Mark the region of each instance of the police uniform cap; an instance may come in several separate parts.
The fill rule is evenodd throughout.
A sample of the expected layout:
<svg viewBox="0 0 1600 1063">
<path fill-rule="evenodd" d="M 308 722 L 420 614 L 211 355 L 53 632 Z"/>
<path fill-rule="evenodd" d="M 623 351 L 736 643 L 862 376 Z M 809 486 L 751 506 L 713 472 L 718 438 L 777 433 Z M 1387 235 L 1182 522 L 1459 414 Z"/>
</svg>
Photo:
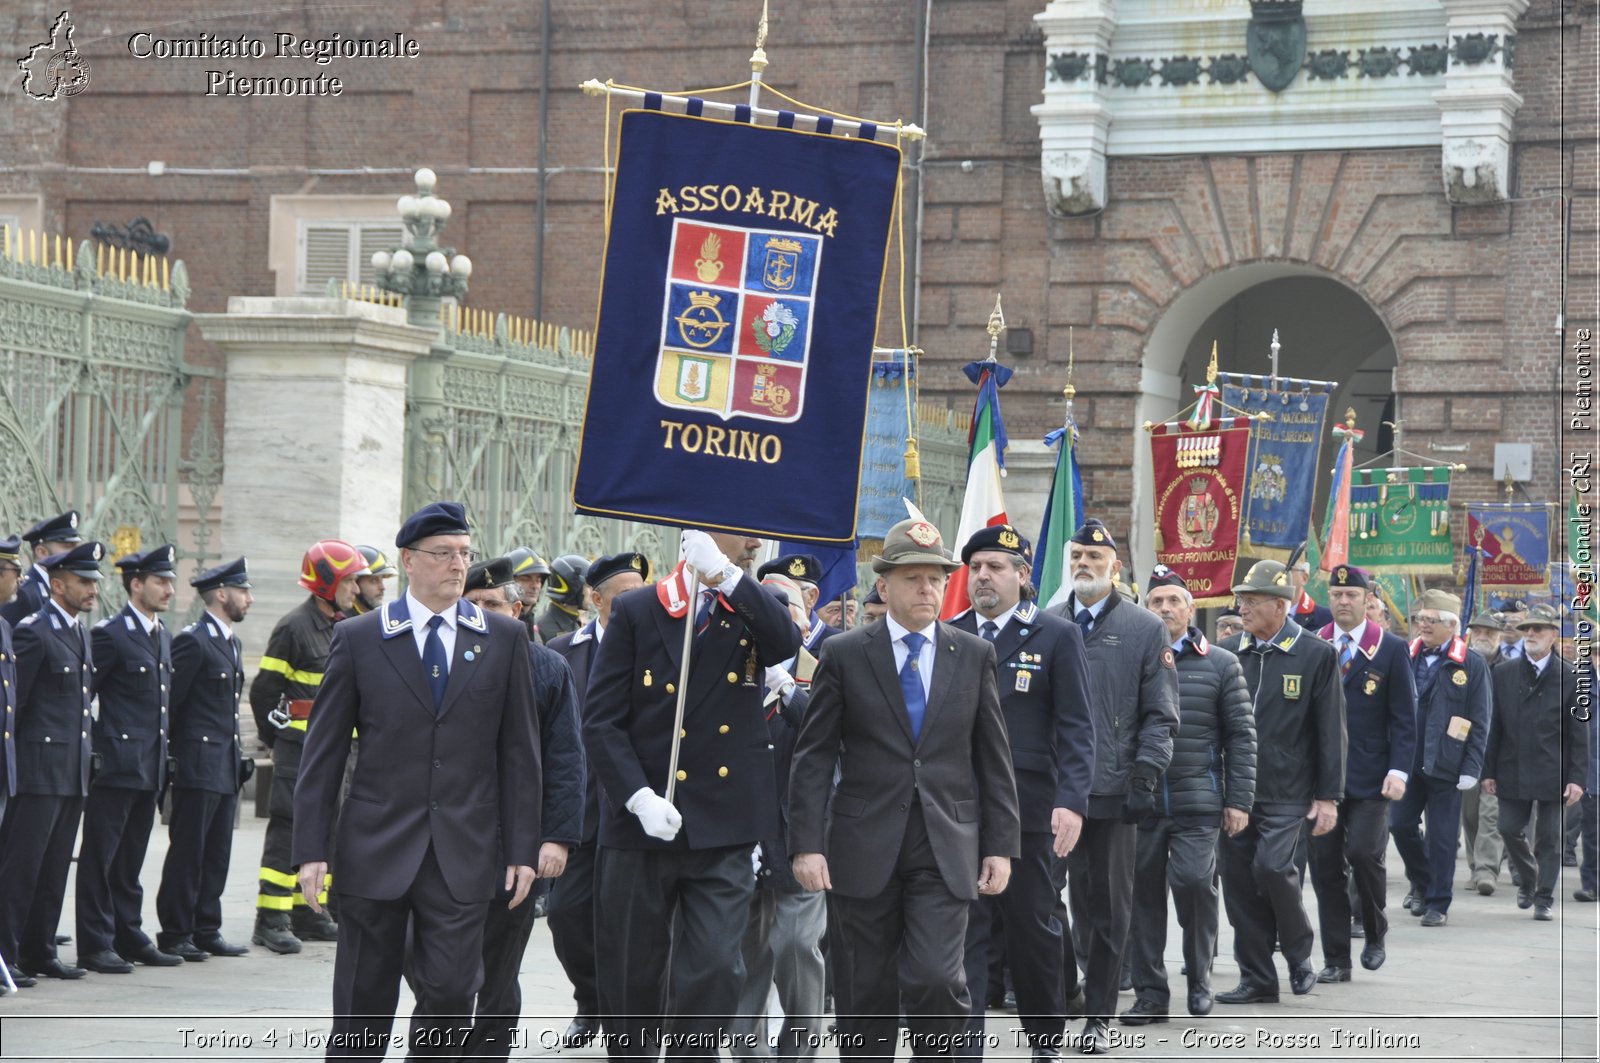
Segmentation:
<svg viewBox="0 0 1600 1063">
<path fill-rule="evenodd" d="M 1234 594 L 1254 593 L 1279 597 L 1285 600 L 1293 600 L 1295 594 L 1286 568 L 1280 561 L 1264 560 L 1255 563 L 1248 571 L 1243 582 L 1230 588 Z"/>
<path fill-rule="evenodd" d="M 1357 567 L 1346 565 L 1338 565 L 1329 573 L 1328 582 L 1330 587 L 1370 589 L 1370 582 L 1365 571 Z"/>
<path fill-rule="evenodd" d="M 863 604 L 868 605 L 883 605 L 885 604 L 878 593 L 875 584 L 867 592 L 863 600 Z"/>
<path fill-rule="evenodd" d="M 638 573 L 644 581 L 648 581 L 650 577 L 650 564 L 648 559 L 638 552 L 624 552 L 598 558 L 590 564 L 585 574 L 585 583 L 592 588 L 597 588 L 611 577 L 628 572 Z"/>
<path fill-rule="evenodd" d="M 464 535 L 469 533 L 464 506 L 457 502 L 439 501 L 429 503 L 408 517 L 401 527 L 396 537 L 395 544 L 397 548 L 409 548 L 423 539 L 444 535 Z"/>
<path fill-rule="evenodd" d="M 883 547 L 871 563 L 874 572 L 881 574 L 898 567 L 913 565 L 935 565 L 950 573 L 962 566 L 952 560 L 945 549 L 938 529 L 926 519 L 909 518 L 894 525 L 885 536 Z"/>
<path fill-rule="evenodd" d="M 170 544 L 164 544 L 148 551 L 129 554 L 117 560 L 115 564 L 125 575 L 148 575 L 175 576 L 175 547 Z"/>
<path fill-rule="evenodd" d="M 494 589 L 512 582 L 514 578 L 512 560 L 508 557 L 498 557 L 473 564 L 468 570 L 463 593 L 485 589 Z"/>
<path fill-rule="evenodd" d="M 41 564 L 53 575 L 60 573 L 71 573 L 88 579 L 98 581 L 103 577 L 99 567 L 106 553 L 104 544 L 96 541 L 81 542 L 70 550 L 55 554 L 45 559 Z"/>
<path fill-rule="evenodd" d="M 12 563 L 21 566 L 21 538 L 16 535 L 5 539 L 0 539 L 0 563 Z"/>
<path fill-rule="evenodd" d="M 69 510 L 61 514 L 40 521 L 22 534 L 21 538 L 31 544 L 36 544 L 44 542 L 81 543 L 83 540 L 78 530 L 79 516 L 76 510 Z"/>
<path fill-rule="evenodd" d="M 1117 547 L 1116 542 L 1107 528 L 1098 518 L 1088 517 L 1082 526 L 1074 534 L 1069 541 L 1080 545 L 1092 547 L 1104 547 L 1115 551 Z"/>
<path fill-rule="evenodd" d="M 780 575 L 797 583 L 807 583 L 815 586 L 821 583 L 822 569 L 820 560 L 812 554 L 793 554 L 781 556 L 759 567 L 757 571 L 757 580 L 763 580 L 769 575 Z"/>
<path fill-rule="evenodd" d="M 1032 565 L 1032 549 L 1029 540 L 1008 523 L 981 528 L 973 534 L 962 548 L 961 557 L 963 564 L 969 564 L 973 555 L 980 551 L 997 551 L 1011 553 L 1021 558 L 1024 563 Z"/>
<path fill-rule="evenodd" d="M 1562 625 L 1562 618 L 1554 607 L 1543 603 L 1532 606 L 1515 624 L 1516 630 L 1525 630 L 1532 627 L 1539 626 L 1560 629 Z"/>
<path fill-rule="evenodd" d="M 1454 594 L 1441 589 L 1431 589 L 1421 593 L 1416 602 L 1415 609 L 1430 609 L 1459 616 L 1462 610 L 1462 603 L 1460 598 Z"/>
<path fill-rule="evenodd" d="M 190 585 L 200 592 L 227 587 L 238 587 L 247 589 L 251 587 L 247 571 L 246 558 L 240 557 L 232 561 L 225 562 L 202 572 L 190 580 Z"/>
<path fill-rule="evenodd" d="M 1158 587 L 1170 586 L 1188 590 L 1186 581 L 1176 572 L 1165 565 L 1159 564 L 1153 569 L 1146 586 L 1146 595 Z"/>
<path fill-rule="evenodd" d="M 1466 625 L 1467 629 L 1478 628 L 1500 632 L 1506 631 L 1506 624 L 1499 614 L 1486 611 L 1476 614 Z"/>
</svg>

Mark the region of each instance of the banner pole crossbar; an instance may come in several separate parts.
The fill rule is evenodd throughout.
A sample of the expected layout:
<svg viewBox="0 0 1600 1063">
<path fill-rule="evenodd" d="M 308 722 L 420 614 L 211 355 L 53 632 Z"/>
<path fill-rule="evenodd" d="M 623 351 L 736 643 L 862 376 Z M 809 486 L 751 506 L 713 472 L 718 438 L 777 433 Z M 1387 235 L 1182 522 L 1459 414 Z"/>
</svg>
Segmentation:
<svg viewBox="0 0 1600 1063">
<path fill-rule="evenodd" d="M 694 96 L 651 92 L 609 84 L 591 78 L 579 87 L 586 94 L 616 96 L 628 101 L 651 105 L 664 112 L 738 120 L 740 115 L 748 112 L 750 124 L 810 132 L 850 135 L 876 140 L 882 137 L 889 142 L 899 139 L 919 141 L 926 135 L 920 126 L 896 122 L 880 123 L 830 117 L 799 111 L 790 111 L 710 100 Z"/>
</svg>

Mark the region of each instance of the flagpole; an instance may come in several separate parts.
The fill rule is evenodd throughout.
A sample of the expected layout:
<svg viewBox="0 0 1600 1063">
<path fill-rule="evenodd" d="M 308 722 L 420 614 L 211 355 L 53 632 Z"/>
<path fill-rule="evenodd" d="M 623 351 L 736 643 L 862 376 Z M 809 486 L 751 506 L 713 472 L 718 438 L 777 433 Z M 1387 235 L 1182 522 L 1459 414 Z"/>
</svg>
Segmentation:
<svg viewBox="0 0 1600 1063">
<path fill-rule="evenodd" d="M 690 674 L 691 657 L 698 611 L 699 573 L 685 561 L 684 566 L 686 593 L 685 622 L 674 721 L 671 733 L 671 744 L 668 773 L 664 798 L 670 803 L 674 797 Z"/>
<path fill-rule="evenodd" d="M 756 44 L 749 61 L 751 66 L 751 82 L 749 92 L 749 105 L 752 111 L 752 121 L 757 105 L 764 72 L 768 65 L 768 59 L 763 47 L 768 33 L 768 0 L 763 0 L 763 9 L 758 25 Z"/>
</svg>

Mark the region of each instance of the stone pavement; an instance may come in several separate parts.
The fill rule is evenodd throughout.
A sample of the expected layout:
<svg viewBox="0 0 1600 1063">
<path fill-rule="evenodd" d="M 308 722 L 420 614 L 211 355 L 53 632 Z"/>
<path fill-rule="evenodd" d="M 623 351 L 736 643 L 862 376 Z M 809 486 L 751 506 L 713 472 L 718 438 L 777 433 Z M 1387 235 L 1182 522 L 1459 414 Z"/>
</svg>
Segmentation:
<svg viewBox="0 0 1600 1063">
<path fill-rule="evenodd" d="M 1112 1029 L 1130 1040 L 1115 1056 L 1144 1059 L 1284 1059 L 1596 1060 L 1597 908 L 1570 900 L 1578 875 L 1565 868 L 1553 923 L 1537 923 L 1516 907 L 1508 879 L 1491 898 L 1464 891 L 1465 863 L 1448 926 L 1424 930 L 1397 905 L 1405 890 L 1398 857 L 1391 849 L 1389 893 L 1392 916 L 1388 963 L 1376 974 L 1357 969 L 1352 983 L 1319 987 L 1307 997 L 1290 997 L 1285 976 L 1281 1005 L 1218 1009 L 1204 1020 L 1177 1013 L 1167 1025 Z M 257 947 L 247 956 L 117 976 L 92 974 L 77 982 L 41 981 L 39 986 L 0 999 L 0 1058 L 46 1060 L 321 1059 L 314 1039 L 327 1032 L 334 945 L 310 942 L 298 956 L 277 956 Z M 512 1058 L 572 1056 L 591 1061 L 603 1057 L 599 1048 L 561 1054 L 540 1045 L 571 1018 L 571 994 L 541 921 L 522 967 L 525 1043 Z M 246 818 L 236 833 L 223 933 L 237 943 L 249 939 L 264 820 Z M 990 1058 L 1016 1057 L 1013 1015 L 997 1012 L 989 1015 Z M 146 926 L 154 931 L 154 894 L 167 841 L 158 825 L 146 863 Z M 1212 988 L 1231 989 L 1237 979 L 1225 924 Z M 1180 941 L 1175 921 L 1169 932 L 1168 966 L 1181 1010 Z M 62 932 L 72 932 L 71 886 Z M 401 1014 L 409 1011 L 409 995 L 401 989 Z"/>
</svg>

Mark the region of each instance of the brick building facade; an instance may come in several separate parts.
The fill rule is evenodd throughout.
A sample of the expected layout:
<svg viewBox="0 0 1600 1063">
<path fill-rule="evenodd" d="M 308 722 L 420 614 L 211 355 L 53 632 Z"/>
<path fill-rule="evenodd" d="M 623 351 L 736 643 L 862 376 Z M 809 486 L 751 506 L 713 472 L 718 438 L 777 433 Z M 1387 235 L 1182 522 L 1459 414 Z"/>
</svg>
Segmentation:
<svg viewBox="0 0 1600 1063">
<path fill-rule="evenodd" d="M 1507 0 L 1515 22 L 1514 115 L 1504 197 L 1452 203 L 1436 145 L 1294 149 L 1245 130 L 1227 149 L 1114 152 L 1104 160 L 1104 200 L 1082 216 L 1056 216 L 1041 170 L 1041 99 L 1067 68 L 1053 69 L 1042 0 L 773 0 L 767 82 L 801 100 L 874 119 L 918 121 L 931 132 L 925 147 L 908 152 L 905 292 L 925 359 L 924 398 L 971 401 L 958 365 L 987 349 L 983 327 L 998 290 L 1010 325 L 1032 342 L 1003 398 L 1013 439 L 1032 439 L 1060 423 L 1070 331 L 1090 504 L 1121 532 L 1138 500 L 1139 420 L 1172 411 L 1214 338 L 1226 370 L 1264 371 L 1267 324 L 1285 331 L 1285 372 L 1350 379 L 1367 365 L 1372 410 L 1386 409 L 1389 365 L 1408 451 L 1441 444 L 1468 467 L 1455 498 L 1490 498 L 1494 442 L 1525 441 L 1536 448 L 1531 498 L 1561 498 L 1558 398 L 1561 351 L 1578 327 L 1596 328 L 1595 2 Z M 13 76 L 0 117 L 0 214 L 81 240 L 94 222 L 148 217 L 190 267 L 193 311 L 222 311 L 229 295 L 293 292 L 286 221 L 309 197 L 346 197 L 367 212 L 408 190 L 410 170 L 428 164 L 456 209 L 446 235 L 475 261 L 470 305 L 592 328 L 601 252 L 602 103 L 577 91 L 588 77 L 674 90 L 743 80 L 760 5 L 709 0 L 551 0 L 548 28 L 537 2 L 426 0 L 224 16 L 197 0 L 107 0 L 77 15 L 75 42 L 93 70 L 90 88 L 67 101 L 25 100 Z M 128 41 L 140 29 L 162 38 L 323 37 L 415 37 L 419 58 L 310 60 L 136 58 Z M 206 96 L 210 69 L 234 69 L 241 77 L 338 75 L 345 86 L 337 99 Z M 24 0 L 0 16 L 5 55 L 23 56 L 56 16 L 58 6 Z M 1390 43 L 1361 37 L 1365 23 L 1328 16 L 1341 5 L 1307 0 L 1310 49 Z M 1464 0 L 1404 3 L 1443 47 Z M 1251 18 L 1247 0 L 1182 5 L 1196 21 Z M 1367 88 L 1365 66 L 1329 89 L 1298 82 L 1276 97 Z M 1056 0 L 1051 10 L 1119 17 L 1112 1 Z M 898 341 L 897 277 L 892 271 L 881 338 Z M 1133 90 L 1119 69 L 1096 90 L 1109 108 Z M 541 84 L 549 84 L 545 175 L 539 174 Z M 1128 23 L 1145 5 L 1122 0 L 1120 35 L 1146 31 Z M 547 213 L 542 250 L 535 224 L 541 186 Z M 1172 33 L 1162 57 L 1190 48 L 1184 33 Z M 196 336 L 189 357 L 202 362 L 217 358 Z"/>
</svg>

